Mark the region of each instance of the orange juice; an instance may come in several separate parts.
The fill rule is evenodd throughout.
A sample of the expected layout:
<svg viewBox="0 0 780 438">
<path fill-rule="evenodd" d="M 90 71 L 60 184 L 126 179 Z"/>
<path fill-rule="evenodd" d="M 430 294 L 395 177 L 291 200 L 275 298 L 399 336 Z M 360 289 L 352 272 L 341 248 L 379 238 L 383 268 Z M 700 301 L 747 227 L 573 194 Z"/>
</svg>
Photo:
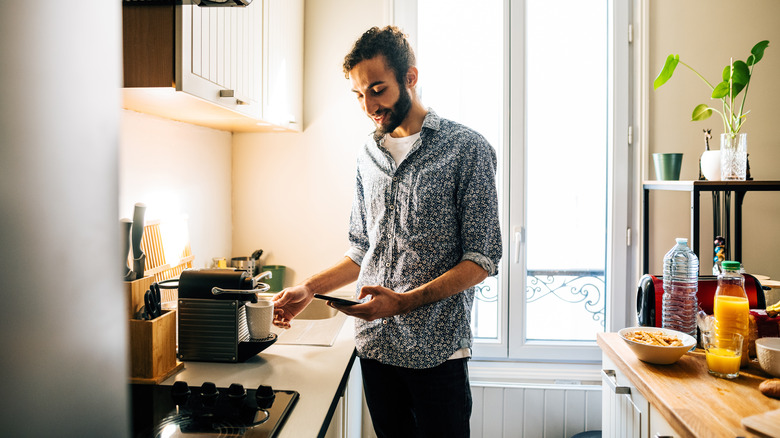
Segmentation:
<svg viewBox="0 0 780 438">
<path fill-rule="evenodd" d="M 735 351 L 724 348 L 713 347 L 706 350 L 706 362 L 709 370 L 724 375 L 732 375 L 738 373 L 740 368 L 740 356 L 737 355 Z"/>
<path fill-rule="evenodd" d="M 720 286 L 714 302 L 715 330 L 715 336 L 720 339 L 726 338 L 728 334 L 734 333 L 738 333 L 742 334 L 744 341 L 743 342 L 741 364 L 745 367 L 749 362 L 748 348 L 749 328 L 749 306 L 748 299 L 745 297 L 726 295 L 721 295 Z M 733 287 L 735 285 L 727 285 Z"/>
</svg>

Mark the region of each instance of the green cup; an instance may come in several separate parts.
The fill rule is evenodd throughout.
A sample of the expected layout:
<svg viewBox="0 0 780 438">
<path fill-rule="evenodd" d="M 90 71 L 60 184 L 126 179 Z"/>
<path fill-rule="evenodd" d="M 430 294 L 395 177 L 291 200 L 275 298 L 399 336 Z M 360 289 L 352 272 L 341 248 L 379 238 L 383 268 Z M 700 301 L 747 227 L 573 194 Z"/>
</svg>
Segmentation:
<svg viewBox="0 0 780 438">
<path fill-rule="evenodd" d="M 271 271 L 271 277 L 261 280 L 270 286 L 269 292 L 278 292 L 284 289 L 284 279 L 286 267 L 282 265 L 266 265 L 262 267 L 261 272 Z"/>
<path fill-rule="evenodd" d="M 656 178 L 658 180 L 679 180 L 683 153 L 654 153 L 653 158 L 655 166 Z"/>
</svg>

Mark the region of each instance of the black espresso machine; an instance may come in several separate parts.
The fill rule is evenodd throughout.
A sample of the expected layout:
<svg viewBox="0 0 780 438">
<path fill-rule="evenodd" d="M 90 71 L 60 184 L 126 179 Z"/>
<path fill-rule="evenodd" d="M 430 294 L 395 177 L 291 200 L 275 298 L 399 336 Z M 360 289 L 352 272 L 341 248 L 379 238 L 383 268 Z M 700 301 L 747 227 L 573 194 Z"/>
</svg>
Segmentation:
<svg viewBox="0 0 780 438">
<path fill-rule="evenodd" d="M 178 331 L 178 359 L 184 361 L 233 362 L 243 362 L 273 344 L 278 337 L 273 332 L 267 339 L 251 339 L 246 322 L 245 306 L 246 302 L 257 302 L 257 293 L 268 291 L 269 285 L 260 281 L 271 273 L 265 272 L 253 277 L 249 272 L 241 270 L 223 269 L 187 269 L 182 272 L 178 281 L 178 304 L 177 309 Z"/>
</svg>

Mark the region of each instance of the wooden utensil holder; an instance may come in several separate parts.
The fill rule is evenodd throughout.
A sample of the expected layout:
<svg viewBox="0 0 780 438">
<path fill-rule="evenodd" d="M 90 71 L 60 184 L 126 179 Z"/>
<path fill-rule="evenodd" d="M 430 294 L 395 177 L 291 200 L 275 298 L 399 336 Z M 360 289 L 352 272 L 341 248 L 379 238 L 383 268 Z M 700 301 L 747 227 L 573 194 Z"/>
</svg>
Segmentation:
<svg viewBox="0 0 780 438">
<path fill-rule="evenodd" d="M 138 309 L 144 305 L 144 295 L 154 281 L 154 276 L 150 275 L 138 280 L 124 282 L 127 297 L 128 309 L 128 319 L 133 319 Z"/>
<path fill-rule="evenodd" d="M 161 316 L 152 320 L 137 320 L 133 319 L 129 321 L 130 329 L 131 379 L 133 383 L 143 383 L 158 384 L 183 367 L 183 363 L 176 361 L 176 311 L 164 311 Z"/>
</svg>

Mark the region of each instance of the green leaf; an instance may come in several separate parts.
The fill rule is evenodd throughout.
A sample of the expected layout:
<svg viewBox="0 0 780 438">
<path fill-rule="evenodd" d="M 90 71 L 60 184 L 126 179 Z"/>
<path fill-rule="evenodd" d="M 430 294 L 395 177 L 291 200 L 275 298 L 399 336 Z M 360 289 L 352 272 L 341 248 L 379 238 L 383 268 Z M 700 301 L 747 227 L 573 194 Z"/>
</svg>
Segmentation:
<svg viewBox="0 0 780 438">
<path fill-rule="evenodd" d="M 745 84 L 750 81 L 750 70 L 747 64 L 744 61 L 738 60 L 733 63 L 734 68 L 734 72 L 733 81 L 738 82 Z"/>
<path fill-rule="evenodd" d="M 728 95 L 729 91 L 729 84 L 727 80 L 720 83 L 714 88 L 710 98 L 719 99 L 724 97 Z"/>
<path fill-rule="evenodd" d="M 735 83 L 739 83 L 745 85 L 750 79 L 750 70 L 747 64 L 744 61 L 738 60 L 733 62 L 733 74 L 732 81 Z M 730 66 L 727 65 L 724 69 L 722 75 L 722 80 L 728 82 L 731 71 Z"/>
<path fill-rule="evenodd" d="M 725 83 L 725 90 L 713 90 L 712 97 L 715 98 L 720 98 L 725 97 L 728 93 L 728 83 L 731 75 L 732 89 L 732 97 L 735 97 L 743 90 L 750 80 L 750 70 L 747 64 L 740 60 L 738 60 L 733 63 L 733 69 L 727 65 L 724 69 L 722 74 L 723 82 L 718 86 L 723 86 Z"/>
<path fill-rule="evenodd" d="M 734 62 L 734 66 L 732 82 L 732 97 L 735 97 L 746 87 L 750 80 L 750 70 L 748 66 L 745 62 L 739 60 Z"/>
<path fill-rule="evenodd" d="M 712 115 L 712 109 L 710 109 L 708 105 L 704 104 L 698 104 L 694 109 L 692 115 L 692 121 L 699 121 L 704 120 L 708 118 Z"/>
<path fill-rule="evenodd" d="M 657 89 L 669 80 L 672 76 L 678 64 L 679 60 L 679 55 L 672 55 L 670 54 L 667 58 L 663 67 L 661 71 L 655 80 L 653 84 L 655 89 Z"/>
<path fill-rule="evenodd" d="M 748 59 L 748 65 L 753 65 L 761 60 L 763 56 L 765 50 L 769 44 L 769 40 L 765 40 L 756 44 L 751 50 L 751 55 Z"/>
<path fill-rule="evenodd" d="M 732 92 L 731 94 L 732 98 L 736 98 L 743 89 L 745 88 L 746 84 L 734 82 L 732 85 Z"/>
</svg>

